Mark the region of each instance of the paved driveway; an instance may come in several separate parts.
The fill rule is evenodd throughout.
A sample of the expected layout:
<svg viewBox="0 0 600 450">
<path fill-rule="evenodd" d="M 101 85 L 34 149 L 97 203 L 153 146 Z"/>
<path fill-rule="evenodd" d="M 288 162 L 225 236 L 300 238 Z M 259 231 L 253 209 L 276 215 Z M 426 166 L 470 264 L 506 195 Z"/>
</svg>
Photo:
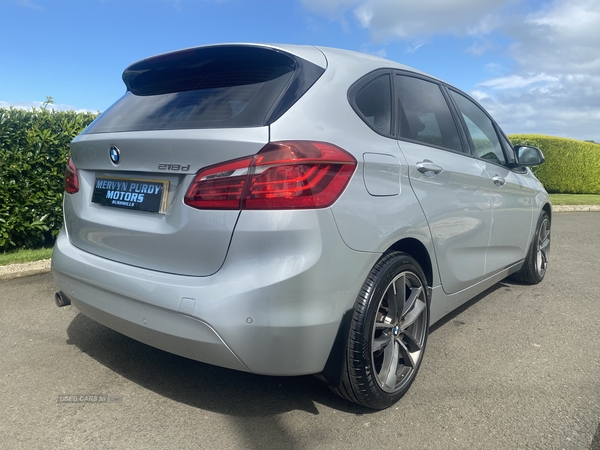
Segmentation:
<svg viewBox="0 0 600 450">
<path fill-rule="evenodd" d="M 337 398 L 311 377 L 273 378 L 240 373 L 195 362 L 156 350 L 116 333 L 67 308 L 57 309 L 53 301 L 54 286 L 50 275 L 39 275 L 0 283 L 0 444 L 0 448 L 132 448 L 141 449 L 226 448 L 345 449 L 360 448 L 445 449 L 600 449 L 600 212 L 555 215 L 550 267 L 545 282 L 532 288 L 504 282 L 489 290 L 432 330 L 423 366 L 412 389 L 394 408 L 373 413 Z M 59 395 L 108 395 L 103 403 L 59 403 Z"/>
</svg>

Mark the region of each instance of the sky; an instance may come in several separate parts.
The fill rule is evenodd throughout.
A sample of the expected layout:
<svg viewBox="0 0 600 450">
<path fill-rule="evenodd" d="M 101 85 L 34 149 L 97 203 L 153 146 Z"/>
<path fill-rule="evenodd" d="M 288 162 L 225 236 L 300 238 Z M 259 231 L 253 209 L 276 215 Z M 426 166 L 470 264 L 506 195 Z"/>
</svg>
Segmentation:
<svg viewBox="0 0 600 450">
<path fill-rule="evenodd" d="M 600 142 L 600 0 L 0 0 L 0 107 L 39 107 L 50 95 L 58 110 L 104 111 L 126 91 L 120 75 L 129 64 L 146 57 L 178 49 L 216 43 L 243 42 L 305 44 L 342 48 L 376 55 L 420 69 L 457 86 L 480 102 L 507 133 L 536 133 Z"/>
</svg>

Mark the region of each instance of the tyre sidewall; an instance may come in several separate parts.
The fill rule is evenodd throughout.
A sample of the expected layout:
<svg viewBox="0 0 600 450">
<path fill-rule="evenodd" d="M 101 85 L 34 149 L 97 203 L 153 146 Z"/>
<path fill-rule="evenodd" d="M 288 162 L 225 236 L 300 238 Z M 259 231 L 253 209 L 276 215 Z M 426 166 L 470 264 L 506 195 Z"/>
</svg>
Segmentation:
<svg viewBox="0 0 600 450">
<path fill-rule="evenodd" d="M 417 374 L 421 364 L 426 346 L 429 324 L 430 295 L 425 276 L 419 265 L 413 258 L 406 254 L 398 252 L 394 252 L 384 256 L 375 266 L 365 284 L 366 289 L 362 291 L 367 293 L 366 298 L 362 295 L 357 299 L 351 333 L 360 333 L 361 339 L 356 343 L 360 348 L 350 349 L 349 367 L 364 383 L 359 389 L 367 388 L 370 398 L 360 402 L 372 408 L 382 409 L 390 406 L 401 398 L 409 389 Z M 427 305 L 425 313 L 426 314 L 425 335 L 422 353 L 416 368 L 411 375 L 411 379 L 398 391 L 394 393 L 385 392 L 379 385 L 373 365 L 371 349 L 371 340 L 376 316 L 382 297 L 385 293 L 391 281 L 400 273 L 405 271 L 413 272 L 419 279 L 423 286 Z M 363 362 L 362 366 L 352 363 L 356 360 L 351 355 L 356 355 L 359 350 Z"/>
<path fill-rule="evenodd" d="M 541 282 L 544 279 L 547 268 L 541 276 L 538 272 L 537 267 L 537 260 L 538 244 L 544 220 L 547 220 L 549 225 L 548 227 L 550 230 L 550 220 L 548 214 L 542 210 L 538 219 L 535 236 L 534 235 L 528 260 L 528 268 L 526 269 L 530 271 L 530 278 L 533 283 L 531 284 L 536 284 Z M 548 252 L 550 251 L 550 245 L 549 243 Z"/>
</svg>

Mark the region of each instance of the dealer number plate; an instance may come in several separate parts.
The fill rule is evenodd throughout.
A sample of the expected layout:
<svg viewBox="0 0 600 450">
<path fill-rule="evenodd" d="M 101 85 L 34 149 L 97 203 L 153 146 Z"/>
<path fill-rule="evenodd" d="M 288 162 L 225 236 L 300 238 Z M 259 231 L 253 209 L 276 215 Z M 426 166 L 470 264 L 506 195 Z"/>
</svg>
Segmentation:
<svg viewBox="0 0 600 450">
<path fill-rule="evenodd" d="M 139 211 L 144 211 L 164 214 L 166 209 L 166 203 L 169 186 L 169 181 L 162 181 L 124 178 L 112 178 L 96 177 L 92 198 L 92 202 L 107 206 Z"/>
</svg>

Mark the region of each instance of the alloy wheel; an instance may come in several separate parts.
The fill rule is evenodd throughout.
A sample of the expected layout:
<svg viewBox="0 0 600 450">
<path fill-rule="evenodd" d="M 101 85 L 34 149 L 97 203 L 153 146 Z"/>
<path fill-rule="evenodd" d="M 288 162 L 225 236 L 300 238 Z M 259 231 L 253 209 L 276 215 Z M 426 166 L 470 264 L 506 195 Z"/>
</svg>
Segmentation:
<svg viewBox="0 0 600 450">
<path fill-rule="evenodd" d="M 409 271 L 405 271 L 395 276 L 386 289 L 380 301 L 376 315 L 373 330 L 371 343 L 372 361 L 379 387 L 385 392 L 392 393 L 402 390 L 406 384 L 410 383 L 418 368 L 421 359 L 426 338 L 428 320 L 425 288 L 417 275 Z"/>
<path fill-rule="evenodd" d="M 540 226 L 539 231 L 537 238 L 536 270 L 539 277 L 543 277 L 546 271 L 548 263 L 549 252 L 550 242 L 550 229 L 549 222 L 548 218 L 545 218 Z"/>
</svg>

